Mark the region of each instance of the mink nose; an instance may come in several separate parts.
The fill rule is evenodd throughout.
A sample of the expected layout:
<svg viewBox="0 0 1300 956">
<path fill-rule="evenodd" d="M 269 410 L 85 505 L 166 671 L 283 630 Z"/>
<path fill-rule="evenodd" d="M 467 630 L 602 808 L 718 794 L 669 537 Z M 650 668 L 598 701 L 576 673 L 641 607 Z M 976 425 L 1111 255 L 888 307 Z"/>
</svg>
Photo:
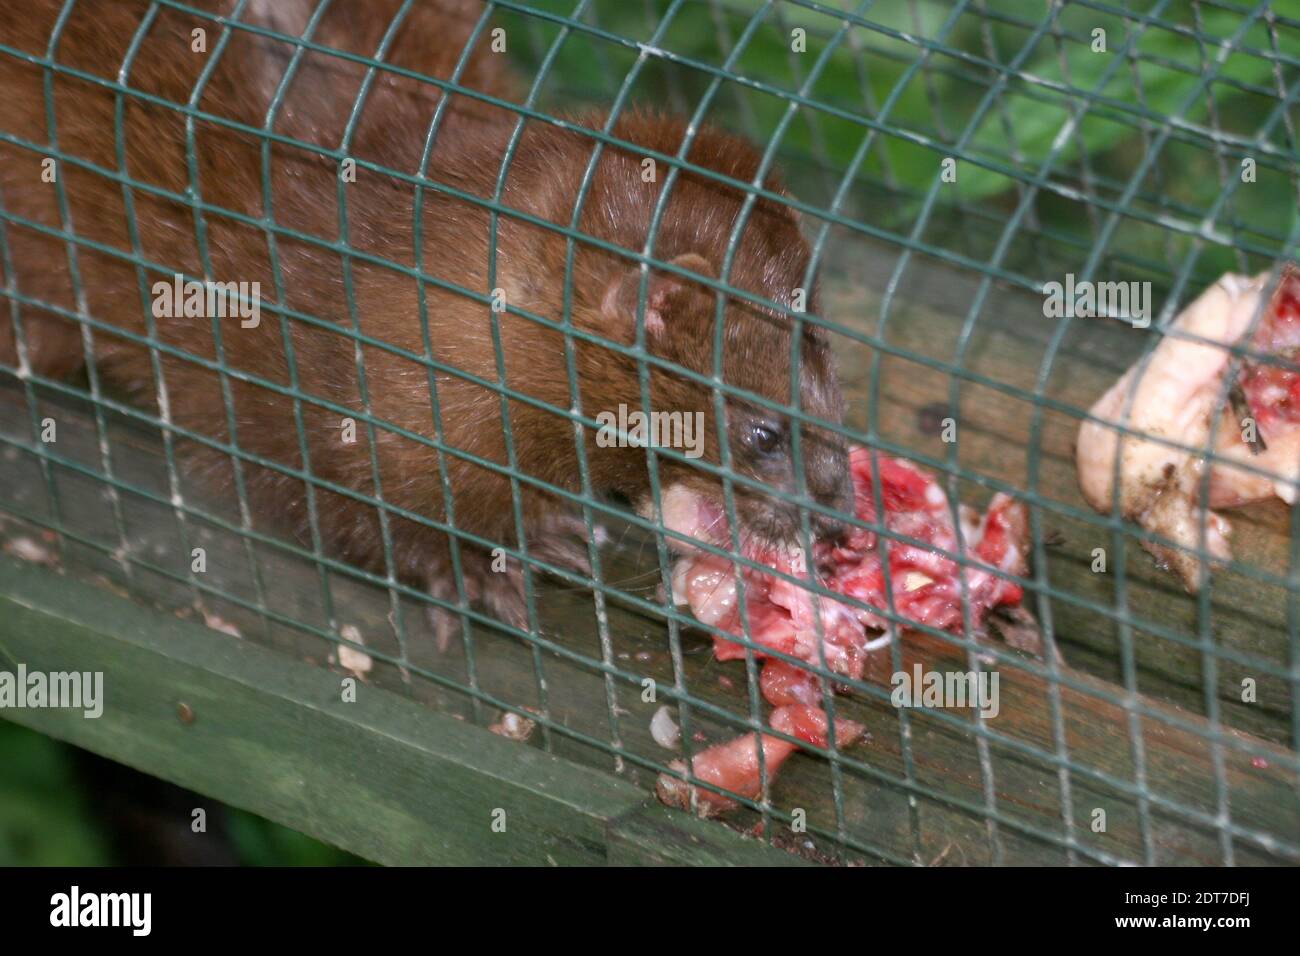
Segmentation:
<svg viewBox="0 0 1300 956">
<path fill-rule="evenodd" d="M 833 516 L 819 511 L 812 513 L 812 526 L 817 538 L 835 541 L 848 532 L 847 519 L 853 514 L 854 498 L 847 453 L 843 448 L 825 448 L 813 463 L 809 479 L 809 490 L 817 503 L 836 512 Z"/>
<path fill-rule="evenodd" d="M 847 534 L 848 526 L 846 522 L 837 517 L 814 512 L 812 516 L 811 527 L 816 540 L 837 543 Z"/>
</svg>

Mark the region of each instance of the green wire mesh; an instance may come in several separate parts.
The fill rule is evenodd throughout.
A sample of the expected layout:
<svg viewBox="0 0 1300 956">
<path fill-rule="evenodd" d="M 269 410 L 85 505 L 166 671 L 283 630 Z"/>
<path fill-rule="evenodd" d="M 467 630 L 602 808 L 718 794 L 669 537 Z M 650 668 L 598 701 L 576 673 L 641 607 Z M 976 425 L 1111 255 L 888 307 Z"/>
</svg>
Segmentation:
<svg viewBox="0 0 1300 956">
<path fill-rule="evenodd" d="M 0 510 L 52 532 L 64 555 L 99 552 L 129 591 L 163 580 L 198 605 L 219 600 L 261 622 L 264 637 L 307 650 L 356 644 L 341 611 L 365 585 L 386 593 L 394 646 L 364 648 L 425 700 L 466 702 L 482 724 L 494 709 L 526 714 L 541 726 L 541 746 L 622 772 L 663 770 L 666 761 L 628 744 L 624 697 L 644 685 L 611 606 L 630 607 L 667 634 L 673 681 L 658 691 L 678 707 L 686 758 L 699 749 L 700 728 L 766 729 L 753 641 L 747 638 L 745 704 L 721 706 L 689 681 L 690 629 L 710 630 L 639 585 L 671 589 L 670 531 L 595 496 L 583 448 L 598 424 L 577 391 L 576 342 L 594 342 L 637 359 L 646 411 L 651 367 L 663 367 L 709 387 L 717 409 L 737 397 L 935 470 L 953 502 L 1004 490 L 1031 506 L 1032 573 L 1020 582 L 1050 650 L 1079 626 L 1112 629 L 1109 659 L 1087 661 L 1111 683 L 1085 683 L 1050 659 L 1039 664 L 975 640 L 968 613 L 965 636 L 931 633 L 963 650 L 973 670 L 996 663 L 1046 680 L 1051 740 L 1029 740 L 938 711 L 925 718 L 969 737 L 978 755 L 980 801 L 953 794 L 925 774 L 916 714 L 896 711 L 901 776 L 873 765 L 871 748 L 828 749 L 831 817 L 807 828 L 837 855 L 923 863 L 929 839 L 921 803 L 946 805 L 983 823 L 991 862 L 1004 860 L 1008 841 L 1032 840 L 1061 848 L 1069 862 L 1157 862 L 1162 820 L 1173 818 L 1214 832 L 1222 863 L 1238 862 L 1242 846 L 1300 862 L 1300 832 L 1268 831 L 1235 820 L 1224 754 L 1276 760 L 1278 754 L 1234 733 L 1239 715 L 1223 712 L 1222 671 L 1243 669 L 1275 683 L 1284 713 L 1260 737 L 1290 748 L 1285 767 L 1300 787 L 1300 519 L 1293 511 L 1285 568 L 1249 559 L 1232 562 L 1231 577 L 1285 594 L 1285 645 L 1277 658 L 1218 643 L 1214 588 L 1204 587 L 1187 622 L 1150 614 L 1128 579 L 1152 533 L 1086 508 L 1044 473 L 1045 437 L 1053 420 L 1084 421 L 1088 410 L 1058 396 L 1062 361 L 1082 332 L 1068 317 L 1045 329 L 1039 366 L 1018 384 L 977 351 L 1004 295 L 1037 296 L 1059 276 L 1152 283 L 1161 328 L 1188 299 L 1227 270 L 1254 273 L 1296 257 L 1300 196 L 1296 126 L 1300 118 L 1300 3 L 1063 3 L 758 0 L 488 0 L 451 78 L 431 78 L 384 62 L 415 1 L 401 2 L 372 58 L 341 53 L 312 39 L 331 1 L 321 0 L 299 37 L 245 21 L 249 0 L 213 12 L 171 0 L 152 2 L 114 82 L 59 61 L 59 34 L 79 5 L 68 0 L 44 56 L 0 42 L 0 53 L 43 71 L 49 142 L 34 142 L 0 128 L 0 142 L 120 183 L 128 215 L 129 248 L 113 248 L 78 233 L 58 179 L 59 227 L 24 219 L 0 203 L 0 267 L 21 358 L 24 307 L 38 307 L 79 324 L 88 367 L 83 384 L 0 364 L 12 410 L 0 432 L 0 445 L 31 467 L 32 483 L 0 493 Z M 746 202 L 714 282 L 719 320 L 727 296 L 779 308 L 727 282 L 745 220 L 760 197 L 797 208 L 814 251 L 805 284 L 858 288 L 855 316 L 833 306 L 794 318 L 824 327 L 834 342 L 857 405 L 841 427 L 723 383 L 720 346 L 712 378 L 648 353 L 643 326 L 633 347 L 597 339 L 570 322 L 575 248 L 590 238 L 578 226 L 596 164 L 621 113 L 645 102 L 744 134 L 762 150 L 762 172 L 748 184 L 682 159 L 633 147 L 665 168 L 664 197 L 682 171 L 743 190 Z M 255 381 L 294 403 L 299 470 L 240 448 L 229 377 L 254 378 L 224 365 L 221 323 L 214 318 L 215 359 L 161 341 L 151 319 L 144 336 L 26 294 L 17 284 L 8 242 L 19 229 L 63 242 L 77 302 L 84 303 L 77 257 L 87 249 L 134 264 L 146 313 L 150 282 L 180 270 L 146 258 L 134 218 L 136 195 L 166 198 L 190 207 L 204 275 L 212 275 L 208 221 L 219 216 L 264 234 L 273 268 L 274 299 L 261 304 L 281 325 L 289 382 Z M 416 174 L 355 158 L 357 169 L 414 187 L 415 262 L 408 266 L 359 249 L 349 240 L 348 185 L 338 179 L 339 236 L 330 241 L 277 222 L 270 183 L 271 146 L 286 145 L 345 161 L 375 78 L 384 70 L 504 108 L 519 118 L 490 199 L 475 197 L 427 175 L 446 99 L 432 115 Z M 435 192 L 488 208 L 494 240 L 502 217 L 518 218 L 566 238 L 564 317 L 559 321 L 505 305 L 508 313 L 564 333 L 570 407 L 550 407 L 507 386 L 499 320 L 489 296 L 431 276 L 422 255 L 423 202 Z M 454 455 L 509 477 L 517 542 L 504 550 L 524 568 L 529 628 L 512 632 L 527 652 L 534 685 L 528 699 L 492 689 L 492 619 L 466 606 L 459 545 L 499 546 L 457 527 L 446 461 Z M 931 412 L 959 420 L 972 401 L 1015 403 L 1029 409 L 1027 432 L 1003 437 L 1025 453 L 1022 483 L 971 467 L 956 440 L 935 453 L 903 443 L 888 416 L 887 369 L 903 365 L 946 382 L 947 400 Z M 229 442 L 191 431 L 104 388 L 94 362 L 94 339 L 113 334 L 148 347 L 160 382 L 164 354 L 220 373 Z M 568 225 L 546 222 L 506 206 L 503 191 L 525 123 L 569 123 L 562 117 L 593 106 L 610 111 L 602 129 L 581 130 L 594 144 L 582 191 Z M 466 625 L 463 677 L 419 662 L 427 635 L 410 611 L 440 602 L 398 578 L 389 524 L 398 517 L 449 532 L 459 603 L 445 603 Z M 360 62 L 367 72 L 338 147 L 330 150 L 274 132 L 286 92 L 308 51 Z M 202 109 L 203 88 L 238 30 L 275 38 L 293 51 L 262 128 L 248 127 Z M 161 11 L 206 23 L 214 40 L 188 103 L 171 103 L 131 86 L 131 61 Z M 228 128 L 260 141 L 264 219 L 205 202 L 195 145 L 196 123 Z M 120 130 L 128 100 L 164 106 L 185 118 L 188 188 L 179 194 L 131 177 Z M 496 345 L 497 380 L 482 380 L 432 358 L 427 288 L 448 289 L 482 304 Z M 417 283 L 424 355 L 366 334 L 352 285 L 352 262 L 377 263 Z M 499 396 L 508 452 L 505 468 L 446 443 L 436 375 L 467 377 Z M 60 150 L 54 77 L 69 76 L 113 92 L 119 133 L 114 168 Z M 239 541 L 247 580 L 218 582 L 133 548 L 130 512 L 141 501 L 173 519 L 183 555 L 217 531 Z M 1143 721 L 1161 722 L 1201 737 L 1216 774 L 1210 809 L 1149 786 Z M 384 501 L 375 440 L 384 433 L 437 450 L 447 518 L 441 523 Z M 578 492 L 549 485 L 520 469 L 509 422 L 522 404 L 572 421 L 581 464 Z M 303 415 L 304 402 L 356 420 L 371 448 L 372 496 L 313 475 Z M 360 407 L 341 406 L 302 391 L 290 330 L 294 322 L 334 330 L 353 342 Z M 1131 777 L 1085 763 L 1070 751 L 1062 717 L 1063 691 L 1086 694 L 1126 711 Z M 520 493 L 539 486 L 580 509 L 587 533 L 590 579 L 530 553 Z M 317 317 L 288 307 L 277 245 L 287 241 L 341 253 L 349 314 Z M 373 414 L 364 351 L 393 353 L 427 371 L 433 435 L 417 434 Z M 318 528 L 316 496 L 324 491 L 371 505 L 379 516 L 387 573 L 366 572 L 329 555 Z M 266 467 L 302 481 L 312 525 L 310 547 L 258 530 L 247 502 L 243 468 Z M 1136 802 L 1140 850 L 1124 856 L 1088 843 L 1071 792 L 1082 783 L 1104 787 Z M 1060 826 L 1032 824 L 997 795 L 995 750 L 1055 770 Z M 1177 648 L 1206 723 L 1147 705 L 1139 644 L 1156 640 Z M 1111 556 L 1107 591 L 1086 591 L 1053 575 L 1055 525 L 1087 528 Z M 460 84 L 470 50 L 502 26 L 526 93 L 512 104 Z M 884 846 L 847 806 L 854 779 L 891 787 L 907 801 L 909 847 Z M 606 707 L 601 731 L 578 729 L 554 705 L 548 673 L 561 661 L 599 678 Z M 543 626 L 543 573 L 593 600 L 594 642 L 584 646 Z M 918 280 L 959 320 L 951 354 L 909 343 L 905 325 Z M 233 463 L 234 511 L 189 488 L 180 442 L 215 447 Z M 659 569 L 632 587 L 614 573 L 598 527 L 614 519 L 651 544 Z M 47 402 L 83 407 L 93 423 L 93 453 L 77 457 L 39 440 Z M 278 608 L 273 569 L 294 559 L 313 569 L 319 614 Z M 118 449 L 129 435 L 148 435 L 161 442 L 165 487 L 134 477 Z M 105 496 L 112 527 L 97 530 L 72 517 L 67 478 Z M 731 468 L 724 436 L 722 465 L 691 464 L 722 479 L 731 528 L 736 529 L 735 486 L 762 487 Z M 767 834 L 795 817 L 767 785 L 764 799 L 747 802 Z M 683 271 L 655 257 L 653 228 L 645 250 L 607 249 L 668 272 Z M 778 165 L 792 185 L 793 200 L 756 185 Z M 656 447 L 645 456 L 657 501 L 659 459 L 685 457 Z M 815 668 L 868 699 L 888 697 L 878 686 L 844 679 Z M 875 270 L 872 301 L 859 290 L 858 255 Z M 766 490 L 800 506 L 805 540 L 811 536 L 807 498 Z M 1258 177 L 1247 190 L 1239 171 L 1248 159 Z M 488 289 L 496 286 L 496 242 L 491 243 Z M 943 178 L 945 159 L 960 171 L 954 183 Z M 796 473 L 804 460 L 795 428 Z M 904 623 L 892 607 L 872 610 Z M 895 640 L 890 664 L 904 666 Z"/>
</svg>

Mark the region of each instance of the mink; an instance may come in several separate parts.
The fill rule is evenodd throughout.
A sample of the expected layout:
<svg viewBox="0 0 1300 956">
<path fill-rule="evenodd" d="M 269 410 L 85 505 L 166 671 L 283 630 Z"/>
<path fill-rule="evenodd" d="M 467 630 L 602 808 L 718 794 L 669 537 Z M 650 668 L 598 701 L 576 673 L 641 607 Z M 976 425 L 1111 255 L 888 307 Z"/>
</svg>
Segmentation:
<svg viewBox="0 0 1300 956">
<path fill-rule="evenodd" d="M 670 165 L 660 160 L 647 176 L 647 152 L 674 157 L 693 133 L 686 161 L 730 180 L 788 195 L 754 144 L 721 129 L 646 110 L 536 118 L 501 105 L 522 100 L 506 54 L 492 50 L 490 24 L 462 57 L 484 6 L 459 0 L 418 3 L 390 33 L 396 1 L 335 0 L 318 24 L 303 50 L 266 32 L 302 35 L 314 2 L 250 2 L 238 27 L 142 2 L 81 0 L 51 42 L 62 2 L 35 0 L 0 10 L 0 35 L 31 58 L 0 55 L 0 130 L 22 142 L 0 141 L 0 194 L 18 328 L 0 321 L 0 362 L 45 377 L 71 376 L 90 360 L 100 381 L 151 410 L 175 433 L 186 469 L 233 494 L 237 466 L 255 526 L 286 531 L 362 568 L 425 587 L 441 602 L 460 607 L 445 522 L 470 537 L 460 545 L 467 600 L 515 627 L 526 624 L 520 565 L 494 573 L 490 545 L 502 545 L 586 574 L 587 545 L 572 502 L 533 482 L 584 493 L 574 421 L 533 402 L 586 415 L 643 407 L 640 366 L 645 364 L 651 409 L 704 414 L 703 462 L 722 462 L 713 385 L 717 280 L 742 211 L 747 211 L 726 282 L 779 308 L 728 294 L 723 315 L 721 381 L 835 425 L 845 409 L 826 331 L 794 314 L 820 311 L 817 287 L 806 280 L 811 254 L 793 207 L 763 195 L 746 208 L 746 190 L 692 170 L 679 171 L 648 246 Z M 729 394 L 724 403 L 731 468 L 768 488 L 798 495 L 789 416 Z M 258 283 L 260 320 L 156 312 L 156 285 L 179 273 L 193 280 Z M 845 443 L 835 429 L 803 424 L 800 435 L 808 502 L 845 516 L 853 509 Z M 623 498 L 650 514 L 647 450 L 596 442 L 585 432 L 591 493 Z M 770 543 L 795 543 L 801 526 L 799 507 L 736 482 L 739 532 Z M 692 462 L 658 456 L 659 481 L 721 508 L 721 481 Z M 691 274 L 650 268 L 641 307 L 641 252 Z M 810 511 L 815 534 L 839 534 L 837 516 Z M 42 173 L 52 156 L 67 208 Z M 366 68 L 387 36 L 386 70 Z M 655 366 L 653 358 L 679 364 L 701 379 Z M 440 635 L 451 631 L 454 615 L 435 612 Z M 195 28 L 206 31 L 206 52 L 194 52 Z M 501 399 L 498 383 L 529 399 Z M 70 72 L 43 69 L 46 54 Z M 195 4 L 225 14 L 232 4 Z"/>
</svg>

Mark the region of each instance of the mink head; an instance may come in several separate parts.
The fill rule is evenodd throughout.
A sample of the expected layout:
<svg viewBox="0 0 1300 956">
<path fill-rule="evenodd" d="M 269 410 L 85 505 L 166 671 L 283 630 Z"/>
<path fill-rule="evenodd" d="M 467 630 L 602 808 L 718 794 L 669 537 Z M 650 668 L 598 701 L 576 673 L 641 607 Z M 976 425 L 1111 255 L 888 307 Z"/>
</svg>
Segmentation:
<svg viewBox="0 0 1300 956">
<path fill-rule="evenodd" d="M 793 208 L 773 198 L 760 197 L 747 204 L 744 190 L 686 170 L 677 176 L 651 246 L 651 257 L 674 268 L 643 270 L 634 262 L 611 260 L 599 309 L 604 329 L 628 342 L 643 342 L 648 353 L 689 370 L 681 374 L 647 362 L 651 411 L 690 414 L 704 426 L 696 462 L 660 456 L 661 485 L 674 503 L 664 502 L 665 519 L 673 529 L 729 546 L 723 480 L 698 462 L 729 468 L 744 479 L 731 482 L 741 538 L 776 545 L 800 541 L 801 499 L 845 515 L 851 513 L 853 498 L 844 436 L 815 422 L 840 424 L 844 410 L 834 359 L 824 329 L 800 317 L 820 310 L 815 283 L 809 272 L 811 255 Z M 657 183 L 644 183 L 641 166 L 614 161 L 600 171 L 608 178 L 596 191 L 606 221 L 632 226 L 632 233 L 609 237 L 627 248 L 642 248 L 667 170 L 660 168 Z M 748 143 L 706 127 L 700 131 L 687 158 L 744 184 L 756 180 L 761 159 Z M 614 132 L 673 156 L 678 152 L 683 128 L 674 121 L 635 117 Z M 838 518 L 807 507 L 813 535 L 832 538 L 844 528 Z M 712 384 L 718 371 L 725 386 L 720 404 Z M 722 455 L 719 408 L 724 416 L 727 459 Z M 767 177 L 762 189 L 781 196 L 781 186 Z M 648 512 L 648 492 L 643 487 L 638 496 Z"/>
</svg>

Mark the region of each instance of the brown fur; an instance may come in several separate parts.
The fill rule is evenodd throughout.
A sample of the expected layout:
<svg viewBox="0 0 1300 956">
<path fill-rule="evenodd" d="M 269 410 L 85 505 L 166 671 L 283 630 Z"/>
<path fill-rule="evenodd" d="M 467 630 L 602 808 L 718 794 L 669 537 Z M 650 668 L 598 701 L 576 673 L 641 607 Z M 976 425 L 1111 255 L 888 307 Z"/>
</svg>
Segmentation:
<svg viewBox="0 0 1300 956">
<path fill-rule="evenodd" d="M 260 281 L 263 304 L 260 328 L 221 323 L 222 357 L 227 367 L 288 387 L 291 375 L 276 303 L 326 323 L 287 322 L 298 374 L 309 462 L 302 461 L 290 397 L 230 375 L 234 432 L 226 420 L 222 377 L 187 358 L 157 352 L 172 422 L 213 439 L 436 520 L 446 517 L 436 451 L 379 426 L 372 437 L 360 420 L 355 445 L 340 442 L 340 414 L 312 400 L 364 409 L 354 343 L 336 331 L 352 329 L 417 356 L 425 353 L 416 281 L 365 256 L 416 268 L 412 185 L 359 167 L 340 216 L 336 161 L 284 143 L 271 148 L 271 206 L 265 209 L 259 137 L 196 119 L 197 193 L 204 203 L 335 243 L 344 239 L 362 259 L 282 234 L 274 238 L 284 286 L 278 295 L 266 229 L 213 210 L 203 216 L 213 281 Z M 186 159 L 186 117 L 175 109 L 126 96 L 124 171 L 181 199 L 131 189 L 142 257 L 164 268 L 142 273 L 118 256 L 78 246 L 85 314 L 135 335 L 149 335 L 201 359 L 219 359 L 211 318 L 151 318 L 148 287 L 177 270 L 204 277 Z M 507 215 L 498 219 L 495 278 L 489 276 L 490 218 L 484 207 L 426 189 L 422 271 L 485 296 L 500 286 L 511 306 L 560 322 L 564 314 L 566 237 Z M 501 197 L 503 205 L 567 227 L 595 141 L 577 132 L 530 121 L 516 147 Z M 428 178 L 475 196 L 491 198 L 515 125 L 513 113 L 453 96 L 427 166 Z M 653 248 L 654 257 L 716 275 L 744 196 L 702 176 L 679 176 Z M 379 74 L 346 155 L 414 173 L 440 92 L 430 84 Z M 576 226 L 584 233 L 634 252 L 643 248 L 667 169 L 643 184 L 640 153 L 606 149 Z M 273 125 L 279 135 L 337 150 L 365 69 L 336 58 L 308 52 Z M 762 200 L 751 211 L 728 281 L 785 305 L 803 280 L 810 254 L 789 207 Z M 722 361 L 725 381 L 780 402 L 789 401 L 791 323 L 778 314 L 729 300 Z M 172 103 L 185 104 L 221 33 L 218 26 L 163 9 L 142 43 L 126 83 Z M 292 48 L 236 30 L 196 107 L 260 129 Z M 571 316 L 575 326 L 629 346 L 635 342 L 636 266 L 627 259 L 580 242 L 574 255 Z M 654 271 L 647 294 L 665 329 L 646 333 L 650 352 L 712 376 L 715 295 L 697 283 Z M 432 353 L 437 360 L 494 383 L 498 375 L 489 308 L 431 283 L 425 289 Z M 57 61 L 114 80 L 148 4 L 80 0 L 57 49 Z M 506 384 L 562 409 L 571 406 L 562 335 L 518 315 L 499 315 Z M 471 0 L 438 0 L 415 7 L 388 60 L 428 75 L 448 78 L 482 6 Z M 361 352 L 370 410 L 380 421 L 433 438 L 428 370 L 403 356 L 365 345 Z M 58 140 L 62 151 L 117 170 L 113 90 L 61 75 L 53 80 Z M 508 456 L 498 393 L 440 372 L 436 387 L 449 445 L 503 466 Z M 519 469 L 562 488 L 581 489 L 572 424 L 561 417 L 513 400 L 509 412 Z M 65 162 L 59 165 L 74 235 L 131 253 L 123 185 Z M 449 455 L 456 526 L 496 542 L 517 544 L 508 478 Z M 11 222 L 6 226 L 19 294 L 78 313 L 63 241 Z M 370 569 L 385 570 L 376 509 L 324 489 L 317 494 L 321 532 L 331 552 Z M 585 414 L 641 405 L 635 360 L 575 339 L 580 397 Z M 0 144 L 0 197 L 9 213 L 61 230 L 54 187 L 40 180 L 41 152 Z M 39 143 L 48 142 L 40 68 L 0 55 L 0 130 Z M 446 536 L 416 521 L 391 520 L 396 574 L 449 597 Z M 22 308 L 28 362 L 41 374 L 67 375 L 84 362 L 81 328 L 47 310 Z M 94 361 L 103 380 L 158 408 L 151 350 L 109 331 L 94 333 Z M 397 3 L 337 0 L 314 40 L 338 49 L 372 55 Z M 308 540 L 307 493 L 300 479 L 247 463 L 245 475 L 256 520 L 284 522 Z M 804 428 L 808 490 L 824 503 L 847 510 L 851 501 L 842 441 Z M 586 444 L 594 490 L 643 501 L 648 489 L 644 450 L 598 447 L 589 434 Z M 808 412 L 838 422 L 843 411 L 832 357 L 823 336 L 805 331 L 800 401 Z M 713 397 L 706 388 L 657 369 L 650 375 L 653 409 L 706 412 L 706 461 L 719 462 Z M 565 548 L 556 535 L 565 513 L 554 498 L 521 484 L 530 550 L 581 566 L 583 549 Z M 705 126 L 692 144 L 690 161 L 746 182 L 756 177 L 760 157 L 747 143 Z M 3 42 L 42 56 L 61 0 L 36 0 L 0 10 Z M 634 112 L 615 123 L 613 136 L 672 156 L 680 149 L 686 124 L 674 118 Z M 486 555 L 468 553 L 471 594 L 518 624 L 518 578 L 486 574 Z M 767 538 L 791 538 L 797 513 L 737 487 L 742 521 Z M 461 84 L 517 100 L 500 55 L 489 52 L 483 35 Z M 735 468 L 777 488 L 797 488 L 788 457 L 756 457 L 732 440 Z M 192 465 L 221 485 L 233 481 L 229 456 L 188 441 Z M 252 4 L 275 12 L 262 23 L 297 35 L 314 3 Z M 718 498 L 718 482 L 699 471 L 661 459 L 664 482 L 682 481 Z M 16 344 L 8 322 L 0 323 L 0 361 L 17 364 Z M 740 432 L 751 410 L 729 401 L 729 427 Z M 190 53 L 190 29 L 208 31 L 208 54 Z M 600 128 L 603 115 L 575 119 L 576 124 Z"/>
</svg>

